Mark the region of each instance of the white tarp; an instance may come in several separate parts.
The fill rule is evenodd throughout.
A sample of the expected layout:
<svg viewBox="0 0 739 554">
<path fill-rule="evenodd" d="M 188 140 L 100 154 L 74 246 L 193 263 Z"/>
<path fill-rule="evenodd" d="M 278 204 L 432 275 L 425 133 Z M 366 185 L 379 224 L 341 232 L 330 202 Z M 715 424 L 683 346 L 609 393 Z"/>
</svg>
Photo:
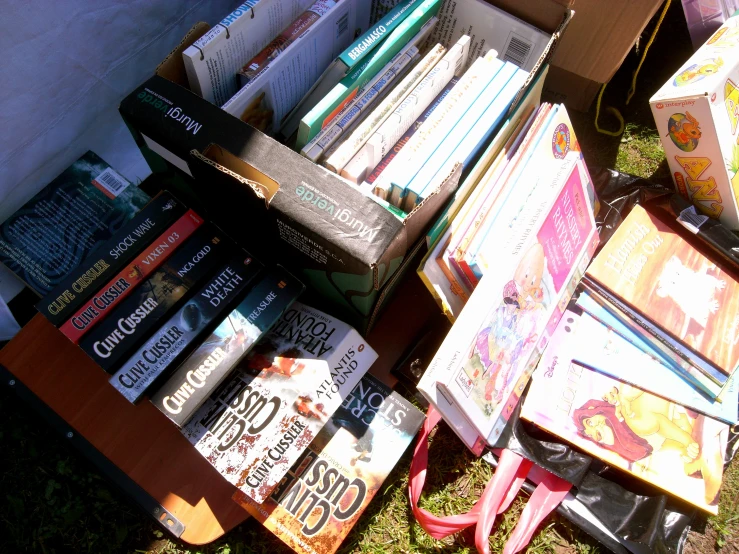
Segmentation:
<svg viewBox="0 0 739 554">
<path fill-rule="evenodd" d="M 13 0 L 0 3 L 0 129 L 0 223 L 87 150 L 93 150 L 126 177 L 137 183 L 149 174 L 149 170 L 117 110 L 120 101 L 134 88 L 152 75 L 157 65 L 179 42 L 194 23 L 207 20 L 212 26 L 239 4 L 238 0 L 87 0 Z"/>
</svg>

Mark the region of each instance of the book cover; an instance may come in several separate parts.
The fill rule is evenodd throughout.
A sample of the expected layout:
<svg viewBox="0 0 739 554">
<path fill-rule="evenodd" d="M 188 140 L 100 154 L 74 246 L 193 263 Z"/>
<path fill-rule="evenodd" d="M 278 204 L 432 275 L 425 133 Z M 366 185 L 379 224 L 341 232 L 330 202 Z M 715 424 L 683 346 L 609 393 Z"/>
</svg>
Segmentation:
<svg viewBox="0 0 739 554">
<path fill-rule="evenodd" d="M 241 299 L 258 278 L 262 276 L 264 266 L 246 252 L 239 250 L 229 261 L 217 268 L 212 277 L 147 340 L 121 367 L 108 381 L 128 400 L 133 403 L 137 403 L 150 386 L 162 378 L 196 347 L 200 338 L 209 333 L 215 322 L 219 322 L 223 316 L 229 313 L 234 303 Z"/>
<path fill-rule="evenodd" d="M 88 151 L 0 225 L 0 261 L 40 296 L 45 296 L 90 255 L 97 253 L 100 247 L 122 228 L 149 202 L 150 197 L 140 189 L 130 183 L 93 152 Z"/>
<path fill-rule="evenodd" d="M 417 433 L 424 420 L 424 415 L 404 398 L 367 373 L 291 468 L 271 495 L 260 505 L 238 490 L 233 499 L 298 554 L 333 554 L 359 519 Z"/>
<path fill-rule="evenodd" d="M 574 291 L 573 276 L 578 270 L 583 254 L 590 250 L 596 233 L 592 208 L 586 191 L 587 183 L 583 182 L 576 163 L 555 200 L 543 213 L 547 214 L 531 229 L 529 236 L 512 236 L 510 242 L 516 245 L 514 251 L 502 253 L 496 263 L 499 270 L 484 277 L 466 305 L 477 302 L 485 307 L 463 312 L 453 326 L 461 328 L 464 340 L 454 345 L 437 363 L 451 367 L 437 384 L 465 414 L 481 435 L 489 437 L 499 418 L 511 389 L 519 379 L 535 350 L 545 344 L 548 338 L 546 330 L 563 296 Z"/>
<path fill-rule="evenodd" d="M 139 286 L 125 299 L 98 325 L 82 338 L 79 345 L 97 364 L 109 373 L 114 371 L 150 333 L 153 328 L 187 295 L 190 290 L 212 274 L 213 267 L 223 262 L 227 255 L 233 254 L 236 248 L 232 241 L 211 224 L 207 223 L 202 226 L 155 272 Z"/>
<path fill-rule="evenodd" d="M 80 339 L 111 312 L 119 303 L 176 251 L 179 246 L 202 225 L 203 221 L 193 210 L 189 210 L 157 238 L 120 272 L 94 294 L 92 298 L 82 305 L 60 328 L 63 334 L 77 345 Z"/>
<path fill-rule="evenodd" d="M 246 296 L 217 327 L 174 372 L 151 397 L 151 402 L 178 427 L 184 426 L 196 411 L 236 365 L 269 330 L 302 292 L 305 286 L 281 267 L 277 265 L 274 269 L 267 271 L 263 278 L 248 292 Z"/>
<path fill-rule="evenodd" d="M 182 431 L 201 454 L 231 483 L 256 502 L 261 503 L 269 496 L 301 454 L 348 396 L 378 356 L 354 329 L 330 316 L 299 302 L 286 312 L 264 339 L 211 397 Z"/>
<path fill-rule="evenodd" d="M 345 77 L 315 106 L 300 120 L 296 147 L 301 148 L 311 140 L 331 119 L 335 113 L 356 95 L 357 90 L 363 87 L 421 28 L 430 18 L 435 16 L 441 6 L 442 0 L 424 0 L 418 4 L 414 4 L 414 8 L 403 13 L 403 19 L 397 26 L 366 59 L 362 61 L 357 70 Z"/>
<path fill-rule="evenodd" d="M 728 426 L 713 419 L 592 370 L 573 362 L 550 366 L 542 365 L 535 371 L 520 416 L 614 467 L 622 469 L 711 514 L 718 513 L 718 495 L 722 480 L 724 458 L 728 436 Z"/>
<path fill-rule="evenodd" d="M 639 206 L 635 206 L 587 271 L 587 275 L 620 299 L 627 305 L 710 362 L 727 375 L 733 373 L 739 361 L 739 283 L 691 246 L 665 224 Z"/>
<path fill-rule="evenodd" d="M 94 255 L 87 257 L 53 288 L 36 306 L 37 310 L 57 327 L 69 318 L 79 306 L 95 292 L 98 284 L 108 279 L 128 263 L 138 253 L 165 229 L 185 213 L 186 207 L 169 193 L 165 191 L 158 195 L 96 251 Z"/>
</svg>

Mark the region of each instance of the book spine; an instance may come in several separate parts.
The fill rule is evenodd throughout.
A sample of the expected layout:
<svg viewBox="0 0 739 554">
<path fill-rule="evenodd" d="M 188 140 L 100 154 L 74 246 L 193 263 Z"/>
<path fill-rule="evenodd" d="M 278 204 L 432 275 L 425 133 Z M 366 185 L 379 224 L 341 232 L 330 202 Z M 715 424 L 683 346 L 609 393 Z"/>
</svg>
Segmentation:
<svg viewBox="0 0 739 554">
<path fill-rule="evenodd" d="M 96 284 L 108 278 L 123 267 L 159 234 L 185 213 L 186 207 L 167 192 L 163 192 L 155 198 L 136 215 L 117 233 L 98 250 L 96 255 L 88 257 L 76 268 L 72 271 L 36 305 L 37 310 L 47 318 L 54 326 L 58 327 L 72 316 L 77 309 L 96 291 Z"/>
<path fill-rule="evenodd" d="M 416 5 L 420 4 L 421 0 L 403 0 L 388 13 L 379 21 L 354 41 L 338 58 L 349 70 L 353 69 L 357 64 L 362 62 L 368 54 L 374 50 L 397 27 Z"/>
<path fill-rule="evenodd" d="M 343 168 L 382 124 L 397 106 L 410 94 L 412 90 L 431 70 L 435 66 L 447 50 L 441 45 L 436 45 L 390 93 L 384 101 L 380 103 L 354 131 L 328 156 L 324 165 L 336 173 L 340 173 Z M 419 50 L 414 47 L 416 55 Z M 436 18 L 432 18 L 429 23 L 433 22 Z"/>
<path fill-rule="evenodd" d="M 152 403 L 178 427 L 183 427 L 211 393 L 252 347 L 273 325 L 304 289 L 304 285 L 279 266 L 272 270 L 252 289 L 233 311 L 190 357 L 182 363 L 167 381 L 151 398 Z"/>
<path fill-rule="evenodd" d="M 248 0 L 240 5 L 218 23 L 221 28 L 217 33 L 208 32 L 192 44 L 200 49 L 205 48 L 222 32 L 226 32 L 223 30 L 235 24 L 239 25 L 242 20 L 245 20 L 251 16 L 251 9 L 259 3 L 259 0 Z"/>
<path fill-rule="evenodd" d="M 362 63 L 363 70 L 354 72 L 343 79 L 301 120 L 298 132 L 299 146 L 305 144 L 317 134 L 347 102 L 351 100 L 362 87 L 416 34 L 427 21 L 437 13 L 442 1 L 438 0 L 424 0 L 410 13 L 403 20 L 387 37 L 378 48 L 372 50 L 372 55 L 366 58 L 366 64 Z"/>
<path fill-rule="evenodd" d="M 384 170 L 399 153 L 404 146 L 421 126 L 430 116 L 433 112 L 444 100 L 449 93 L 459 80 L 457 77 L 453 77 L 447 84 L 438 94 L 421 115 L 409 126 L 404 135 L 397 139 L 393 146 L 389 148 L 387 152 L 381 160 L 374 167 L 370 169 L 371 172 L 365 178 L 366 183 L 373 185 Z"/>
<path fill-rule="evenodd" d="M 109 282 L 104 286 L 67 321 L 60 328 L 63 334 L 76 344 L 88 332 L 104 318 L 139 284 L 169 258 L 180 245 L 204 222 L 193 210 L 189 210 L 183 216 L 163 233 L 132 262 L 121 271 Z"/>
<path fill-rule="evenodd" d="M 389 90 L 391 84 L 418 53 L 418 49 L 413 45 L 397 54 L 391 61 L 363 90 L 358 93 L 357 98 L 345 106 L 319 134 L 300 151 L 303 155 L 316 162 L 334 145 L 348 128 L 366 114 L 367 110 L 372 108 L 382 95 L 384 91 Z"/>
<path fill-rule="evenodd" d="M 136 403 L 159 377 L 163 375 L 194 347 L 198 338 L 208 331 L 214 321 L 219 320 L 224 313 L 228 313 L 233 305 L 253 283 L 263 270 L 263 265 L 241 250 L 227 262 L 219 267 L 211 278 L 146 341 L 121 367 L 108 381 L 130 402 Z"/>
<path fill-rule="evenodd" d="M 279 56 L 282 52 L 308 29 L 322 16 L 335 6 L 336 2 L 332 0 L 319 0 L 304 12 L 276 37 L 258 54 L 243 66 L 239 73 L 241 87 L 257 77 L 261 70 L 268 66 L 269 62 Z"/>
<path fill-rule="evenodd" d="M 223 233 L 206 223 L 195 232 L 164 264 L 136 289 L 135 293 L 124 300 L 98 325 L 80 341 L 80 347 L 100 366 L 110 374 L 116 369 L 121 360 L 142 342 L 152 328 L 195 286 L 211 274 L 214 266 L 223 262 L 227 254 L 232 253 L 235 246 Z"/>
</svg>

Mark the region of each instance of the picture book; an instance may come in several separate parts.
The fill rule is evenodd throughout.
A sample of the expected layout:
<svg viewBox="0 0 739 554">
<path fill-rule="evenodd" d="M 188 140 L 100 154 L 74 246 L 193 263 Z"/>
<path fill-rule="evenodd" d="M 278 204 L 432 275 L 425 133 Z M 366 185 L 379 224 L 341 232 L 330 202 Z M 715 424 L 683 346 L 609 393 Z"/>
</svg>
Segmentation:
<svg viewBox="0 0 739 554">
<path fill-rule="evenodd" d="M 189 210 L 159 236 L 119 273 L 104 285 L 65 322 L 60 327 L 61 332 L 77 345 L 81 338 L 108 315 L 128 295 L 175 252 L 205 221 L 192 210 Z"/>
<path fill-rule="evenodd" d="M 262 275 L 265 266 L 240 249 L 227 262 L 216 268 L 213 274 L 184 305 L 180 308 L 133 354 L 109 380 L 113 387 L 132 403 L 138 402 L 152 385 L 161 380 L 206 337 L 210 334 L 211 330 L 229 314 L 235 302 L 242 299 L 244 295 Z"/>
<path fill-rule="evenodd" d="M 88 151 L 0 225 L 0 261 L 40 296 L 46 296 L 89 256 L 99 253 L 99 249 L 144 207 L 151 199 L 138 187 L 133 185 L 93 152 Z"/>
<path fill-rule="evenodd" d="M 732 425 L 738 421 L 739 391 L 735 378 L 731 378 L 725 401 L 719 402 L 708 399 L 678 374 L 647 352 L 641 350 L 616 332 L 585 312 L 571 306 L 564 314 L 543 355 L 540 363 L 547 367 L 557 364 L 572 361 L 666 399 Z"/>
<path fill-rule="evenodd" d="M 257 503 L 264 502 L 333 414 L 346 399 L 377 357 L 376 353 L 354 329 L 333 317 L 301 303 L 295 303 L 276 323 L 264 339 L 211 396 L 182 431 L 201 454 L 231 483 Z"/>
<path fill-rule="evenodd" d="M 279 265 L 266 272 L 234 309 L 173 373 L 150 398 L 152 403 L 178 427 L 183 427 L 202 404 L 251 349 L 257 341 L 265 335 L 304 290 L 304 285 Z"/>
<path fill-rule="evenodd" d="M 446 368 L 435 382 L 441 393 L 457 404 L 482 436 L 489 437 L 497 425 L 511 390 L 525 373 L 536 350 L 541 351 L 548 338 L 547 328 L 551 326 L 550 333 L 566 305 L 597 243 L 597 235 L 591 203 L 580 173 L 575 169 L 570 174 L 556 198 L 544 212 L 547 216 L 526 235 L 511 236 L 511 240 L 500 242 L 516 246 L 510 250 L 503 251 L 496 262 L 498 271 L 484 276 L 452 328 L 458 332 L 444 343 L 431 364 Z"/>
<path fill-rule="evenodd" d="M 234 500 L 298 554 L 333 554 L 361 516 L 417 433 L 424 420 L 424 415 L 408 401 L 367 373 L 356 386 L 283 478 L 279 485 L 262 504 L 257 504 L 241 491 L 234 493 Z"/>
<path fill-rule="evenodd" d="M 648 482 L 715 516 L 718 511 L 718 496 L 723 476 L 723 466 L 728 436 L 728 425 L 570 361 L 551 366 L 540 365 L 535 372 L 521 411 L 521 417 L 611 465 Z"/>
<path fill-rule="evenodd" d="M 665 224 L 639 206 L 635 206 L 587 271 L 587 275 L 635 311 L 712 364 L 726 375 L 733 373 L 739 362 L 739 283 L 691 246 Z"/>
<path fill-rule="evenodd" d="M 87 257 L 73 269 L 36 305 L 37 310 L 57 327 L 69 318 L 95 291 L 99 283 L 108 279 L 128 263 L 138 253 L 165 229 L 186 212 L 185 206 L 165 190 L 157 196 L 122 227 L 92 255 Z"/>
</svg>

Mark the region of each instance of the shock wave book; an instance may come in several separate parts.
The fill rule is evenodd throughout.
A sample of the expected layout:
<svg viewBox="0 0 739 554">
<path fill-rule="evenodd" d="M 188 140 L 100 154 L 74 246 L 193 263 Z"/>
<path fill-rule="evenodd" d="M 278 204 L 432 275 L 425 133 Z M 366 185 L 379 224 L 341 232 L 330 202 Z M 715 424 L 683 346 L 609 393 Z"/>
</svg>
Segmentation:
<svg viewBox="0 0 739 554">
<path fill-rule="evenodd" d="M 36 305 L 37 310 L 57 327 L 69 318 L 97 289 L 98 284 L 113 275 L 128 263 L 138 253 L 166 228 L 185 213 L 186 207 L 165 190 L 157 196 L 117 232 L 91 256 L 87 257 L 74 269 Z"/>
<path fill-rule="evenodd" d="M 159 328 L 121 367 L 108 381 L 128 400 L 133 403 L 137 402 L 151 385 L 162 378 L 196 347 L 200 338 L 209 333 L 212 329 L 231 308 L 236 301 L 241 299 L 258 278 L 262 276 L 264 266 L 244 251 L 238 251 L 225 263 L 220 266 L 198 291 Z"/>
<path fill-rule="evenodd" d="M 201 454 L 231 483 L 258 504 L 266 500 L 301 454 L 348 396 L 378 356 L 353 328 L 319 311 L 297 302 L 280 319 L 253 352 L 208 400 L 182 431 Z"/>
<path fill-rule="evenodd" d="M 703 359 L 726 376 L 731 375 L 737 367 L 739 358 L 739 283 L 689 244 L 655 216 L 636 205 L 587 270 L 587 276 L 635 313 L 649 322 L 660 332 L 677 341 L 688 351 Z"/>
<path fill-rule="evenodd" d="M 107 283 L 89 300 L 78 309 L 71 318 L 60 327 L 61 332 L 77 345 L 80 339 L 104 318 L 149 275 L 155 271 L 204 222 L 193 210 L 189 210 L 181 217 L 112 279 Z"/>
<path fill-rule="evenodd" d="M 570 361 L 547 366 L 541 364 L 535 372 L 521 411 L 521 417 L 592 455 L 712 514 L 718 513 L 718 497 L 723 475 L 723 467 L 728 437 L 728 425 Z"/>
<path fill-rule="evenodd" d="M 267 272 L 263 279 L 254 286 L 246 296 L 218 326 L 211 334 L 176 370 L 151 398 L 151 402 L 174 423 L 179 427 L 184 426 L 196 411 L 236 365 L 278 320 L 283 313 L 304 290 L 304 285 L 279 265 Z"/>
<path fill-rule="evenodd" d="M 367 373 L 291 468 L 271 495 L 260 505 L 238 490 L 233 499 L 298 554 L 334 554 L 368 505 L 380 489 L 384 481 L 417 433 L 424 420 L 424 415 L 404 398 Z"/>
<path fill-rule="evenodd" d="M 46 296 L 89 256 L 98 253 L 101 246 L 126 225 L 150 200 L 148 195 L 129 182 L 93 152 L 88 151 L 0 225 L 0 261 L 40 296 Z"/>
<path fill-rule="evenodd" d="M 235 246 L 221 231 L 206 222 L 162 266 L 140 285 L 125 299 L 98 325 L 80 340 L 80 347 L 99 365 L 109 373 L 113 372 L 149 334 L 162 317 L 166 316 L 190 290 L 212 274 L 213 266 L 219 264 L 235 250 Z"/>
</svg>

